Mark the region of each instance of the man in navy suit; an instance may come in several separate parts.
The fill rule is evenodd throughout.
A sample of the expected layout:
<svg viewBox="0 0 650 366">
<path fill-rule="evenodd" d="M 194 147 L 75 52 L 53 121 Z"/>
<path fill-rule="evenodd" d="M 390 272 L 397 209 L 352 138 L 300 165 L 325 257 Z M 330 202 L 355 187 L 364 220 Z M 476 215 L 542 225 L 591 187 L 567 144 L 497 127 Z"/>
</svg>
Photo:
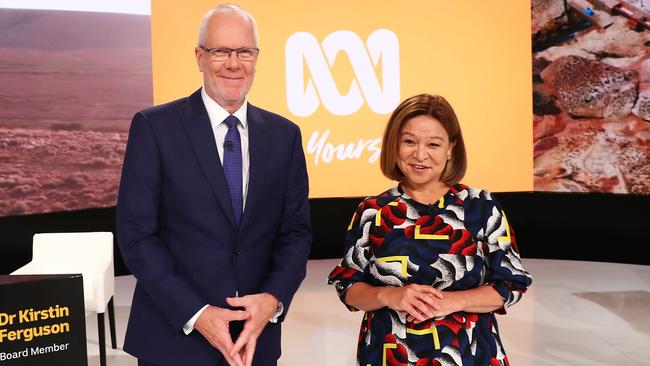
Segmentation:
<svg viewBox="0 0 650 366">
<path fill-rule="evenodd" d="M 137 113 L 133 119 L 125 156 L 117 208 L 118 241 L 126 264 L 137 279 L 124 349 L 138 358 L 139 365 L 276 365 L 280 354 L 280 324 L 286 314 L 292 298 L 304 276 L 311 243 L 311 233 L 308 206 L 308 178 L 299 128 L 287 119 L 249 104 L 246 96 L 253 82 L 258 54 L 257 32 L 254 17 L 236 5 L 221 5 L 209 11 L 203 19 L 195 52 L 198 66 L 203 75 L 203 87 L 190 96 Z"/>
</svg>

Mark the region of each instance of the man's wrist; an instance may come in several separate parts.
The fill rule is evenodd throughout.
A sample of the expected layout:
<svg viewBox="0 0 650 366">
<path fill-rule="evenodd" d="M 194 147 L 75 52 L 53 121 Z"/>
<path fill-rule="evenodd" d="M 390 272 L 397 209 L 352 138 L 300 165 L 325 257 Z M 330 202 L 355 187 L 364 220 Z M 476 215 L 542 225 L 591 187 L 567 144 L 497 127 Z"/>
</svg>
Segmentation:
<svg viewBox="0 0 650 366">
<path fill-rule="evenodd" d="M 273 315 L 269 321 L 269 322 L 273 323 L 277 323 L 282 314 L 284 310 L 284 307 L 281 301 L 278 301 L 277 304 L 276 312 Z"/>
<path fill-rule="evenodd" d="M 188 335 L 194 330 L 194 326 L 199 317 L 205 310 L 209 305 L 210 304 L 206 304 L 186 323 L 184 324 L 183 328 L 183 332 L 187 335 Z"/>
</svg>

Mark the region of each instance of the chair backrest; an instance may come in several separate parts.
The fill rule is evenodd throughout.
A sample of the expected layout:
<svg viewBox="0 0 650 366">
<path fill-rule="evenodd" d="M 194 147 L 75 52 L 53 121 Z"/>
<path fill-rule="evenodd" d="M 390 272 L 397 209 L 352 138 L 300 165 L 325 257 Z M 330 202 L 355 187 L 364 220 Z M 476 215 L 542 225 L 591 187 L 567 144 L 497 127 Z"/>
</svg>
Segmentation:
<svg viewBox="0 0 650 366">
<path fill-rule="evenodd" d="M 38 263 L 40 269 L 45 271 L 50 270 L 54 273 L 60 273 L 60 270 L 65 270 L 69 273 L 85 273 L 99 267 L 110 266 L 112 269 L 113 261 L 113 234 L 110 232 L 80 232 L 78 233 L 47 233 L 35 234 L 33 238 L 33 262 Z"/>
</svg>

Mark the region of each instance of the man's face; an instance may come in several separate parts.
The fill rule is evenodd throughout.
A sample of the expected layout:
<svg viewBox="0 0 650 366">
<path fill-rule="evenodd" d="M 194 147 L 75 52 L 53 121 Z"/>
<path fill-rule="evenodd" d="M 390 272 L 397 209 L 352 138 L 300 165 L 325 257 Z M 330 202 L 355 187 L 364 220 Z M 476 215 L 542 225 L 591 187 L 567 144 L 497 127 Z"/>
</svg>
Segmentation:
<svg viewBox="0 0 650 366">
<path fill-rule="evenodd" d="M 232 52 L 227 60 L 223 61 L 214 60 L 211 55 L 196 46 L 195 53 L 199 69 L 203 74 L 205 91 L 209 96 L 225 109 L 231 113 L 237 110 L 242 104 L 253 83 L 255 72 L 256 58 L 250 61 L 241 61 L 235 52 Z M 207 27 L 203 46 L 207 48 L 225 47 L 234 49 L 246 47 L 251 48 L 256 47 L 253 26 L 248 19 L 232 13 L 217 13 L 210 18 Z"/>
</svg>

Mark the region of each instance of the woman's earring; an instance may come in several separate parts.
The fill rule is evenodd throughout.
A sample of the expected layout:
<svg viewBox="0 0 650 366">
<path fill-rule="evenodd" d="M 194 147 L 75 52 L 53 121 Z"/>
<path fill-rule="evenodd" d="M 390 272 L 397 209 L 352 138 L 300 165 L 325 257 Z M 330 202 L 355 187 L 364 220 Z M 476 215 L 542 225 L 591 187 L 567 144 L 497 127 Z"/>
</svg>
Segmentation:
<svg viewBox="0 0 650 366">
<path fill-rule="evenodd" d="M 447 160 L 451 160 L 452 156 L 450 152 L 449 152 L 447 156 Z"/>
</svg>

